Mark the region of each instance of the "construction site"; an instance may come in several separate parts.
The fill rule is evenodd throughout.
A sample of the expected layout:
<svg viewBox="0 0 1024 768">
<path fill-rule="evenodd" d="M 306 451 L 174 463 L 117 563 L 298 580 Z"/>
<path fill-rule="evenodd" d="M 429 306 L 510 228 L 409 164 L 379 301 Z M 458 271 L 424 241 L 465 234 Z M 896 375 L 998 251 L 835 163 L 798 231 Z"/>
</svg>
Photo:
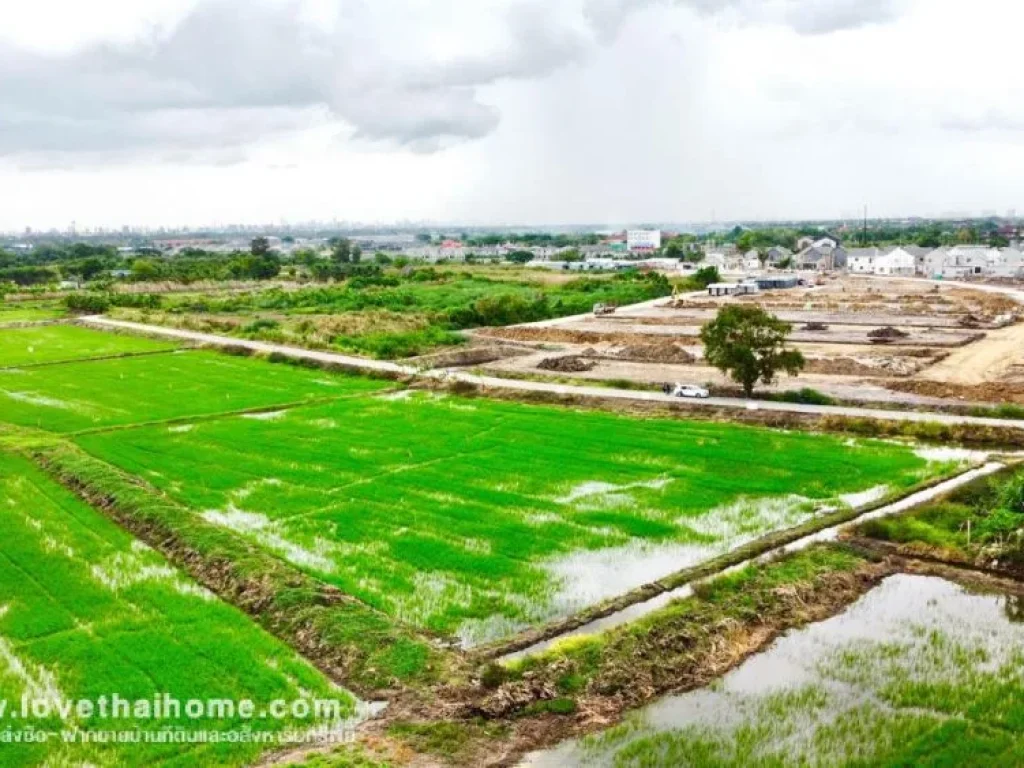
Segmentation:
<svg viewBox="0 0 1024 768">
<path fill-rule="evenodd" d="M 807 364 L 799 377 L 782 376 L 762 393 L 780 394 L 809 388 L 840 402 L 924 406 L 1024 403 L 1024 325 L 1020 325 L 1021 306 L 1013 295 L 976 288 L 914 280 L 843 277 L 817 279 L 814 284 L 742 295 L 713 296 L 705 292 L 683 294 L 635 306 L 554 321 L 475 331 L 477 345 L 504 344 L 504 355 L 481 366 L 483 371 L 506 376 L 559 376 L 640 388 L 658 388 L 671 381 L 706 386 L 715 396 L 737 395 L 737 387 L 724 374 L 704 363 L 699 330 L 729 303 L 757 304 L 793 326 L 788 342 L 803 353 Z"/>
</svg>

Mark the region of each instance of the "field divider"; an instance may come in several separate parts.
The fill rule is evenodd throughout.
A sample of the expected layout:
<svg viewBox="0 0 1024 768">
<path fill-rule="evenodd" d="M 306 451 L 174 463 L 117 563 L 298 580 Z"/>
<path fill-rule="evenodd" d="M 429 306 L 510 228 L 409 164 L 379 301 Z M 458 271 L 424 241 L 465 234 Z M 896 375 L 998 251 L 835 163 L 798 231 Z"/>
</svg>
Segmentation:
<svg viewBox="0 0 1024 768">
<path fill-rule="evenodd" d="M 0 366 L 0 371 L 13 370 L 24 370 L 73 364 L 78 363 L 101 362 L 129 358 L 172 354 L 190 350 L 195 347 L 183 346 L 176 346 L 166 349 L 135 352 L 128 352 L 106 355 L 31 363 L 20 365 L 10 365 Z"/>
<path fill-rule="evenodd" d="M 492 661 L 556 639 L 592 623 L 687 586 L 758 559 L 834 527 L 853 522 L 864 516 L 928 491 L 947 483 L 952 483 L 978 471 L 978 466 L 965 469 L 931 478 L 901 491 L 857 508 L 841 509 L 813 518 L 800 525 L 765 535 L 698 565 L 685 568 L 574 614 L 525 631 L 511 638 L 492 644 L 479 646 L 466 652 L 469 657 L 483 661 Z"/>
<path fill-rule="evenodd" d="M 1017 584 L 1017 591 L 1024 590 L 1024 567 L 1011 561 L 1006 567 L 997 561 L 987 563 L 975 561 L 957 554 L 940 550 L 933 550 L 915 543 L 904 544 L 875 539 L 858 534 L 841 537 L 839 541 L 859 553 L 876 558 L 890 558 L 911 563 L 926 564 L 1000 579 Z"/>
<path fill-rule="evenodd" d="M 448 650 L 444 639 L 410 627 L 333 586 L 319 580 L 233 532 L 208 521 L 138 478 L 99 460 L 67 441 L 28 449 L 25 453 L 53 478 L 136 537 L 151 546 L 213 593 L 249 615 L 268 631 L 293 647 L 333 680 L 366 699 L 382 700 L 407 686 L 429 685 L 461 663 L 461 656 Z"/>
<path fill-rule="evenodd" d="M 55 319 L 14 321 L 4 322 L 0 322 L 0 330 L 8 330 L 61 325 L 68 325 L 73 324 L 71 320 L 66 318 L 53 318 Z"/>
<path fill-rule="evenodd" d="M 200 423 L 241 416 L 292 410 L 307 406 L 314 406 L 391 392 L 400 391 L 403 387 L 392 387 L 369 393 L 338 394 L 279 404 L 263 405 L 239 410 L 189 416 L 183 416 L 166 419 L 90 428 L 63 434 L 69 438 L 166 425 L 170 426 Z"/>
</svg>

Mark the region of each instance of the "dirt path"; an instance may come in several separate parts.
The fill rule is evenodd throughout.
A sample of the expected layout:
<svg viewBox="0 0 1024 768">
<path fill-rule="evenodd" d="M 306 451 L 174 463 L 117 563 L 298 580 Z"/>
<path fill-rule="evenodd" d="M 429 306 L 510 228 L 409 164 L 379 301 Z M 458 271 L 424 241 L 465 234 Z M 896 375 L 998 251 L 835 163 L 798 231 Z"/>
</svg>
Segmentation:
<svg viewBox="0 0 1024 768">
<path fill-rule="evenodd" d="M 917 422 L 996 427 L 1010 429 L 1024 429 L 1024 420 L 1003 419 L 916 411 L 898 411 L 838 406 L 823 406 L 767 401 L 752 401 L 736 398 L 710 398 L 697 401 L 689 401 L 664 395 L 659 392 L 635 391 L 596 386 L 582 386 L 523 380 L 516 380 L 444 370 L 425 371 L 405 365 L 289 346 L 110 319 L 102 316 L 89 316 L 78 321 L 88 326 L 126 331 L 147 335 L 187 340 L 216 347 L 243 348 L 264 353 L 276 353 L 296 359 L 312 360 L 360 371 L 372 371 L 413 378 L 431 379 L 447 382 L 463 382 L 487 389 L 527 392 L 543 392 L 605 401 L 613 400 L 662 403 L 672 403 L 678 406 L 712 406 L 737 410 L 754 410 L 874 419 L 882 421 Z"/>
<path fill-rule="evenodd" d="M 961 384 L 974 385 L 997 381 L 1005 374 L 1010 367 L 1024 361 L 1024 323 L 989 332 L 984 339 L 955 350 L 944 360 L 922 371 L 918 377 L 930 380 Z"/>
</svg>

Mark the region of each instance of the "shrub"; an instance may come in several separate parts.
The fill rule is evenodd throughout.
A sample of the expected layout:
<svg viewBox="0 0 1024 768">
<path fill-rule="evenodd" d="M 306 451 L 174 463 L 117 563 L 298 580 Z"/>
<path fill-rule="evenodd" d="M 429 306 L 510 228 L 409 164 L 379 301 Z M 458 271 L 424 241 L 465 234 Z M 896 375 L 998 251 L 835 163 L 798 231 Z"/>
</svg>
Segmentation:
<svg viewBox="0 0 1024 768">
<path fill-rule="evenodd" d="M 835 399 L 819 391 L 812 388 L 803 388 L 796 391 L 788 391 L 774 395 L 771 399 L 783 402 L 818 405 L 835 405 Z"/>
</svg>

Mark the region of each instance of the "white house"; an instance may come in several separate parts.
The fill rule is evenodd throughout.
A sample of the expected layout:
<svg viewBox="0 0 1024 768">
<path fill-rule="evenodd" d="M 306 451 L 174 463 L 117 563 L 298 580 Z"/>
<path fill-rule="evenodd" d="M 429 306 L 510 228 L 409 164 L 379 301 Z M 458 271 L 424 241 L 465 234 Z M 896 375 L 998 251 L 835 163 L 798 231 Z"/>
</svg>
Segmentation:
<svg viewBox="0 0 1024 768">
<path fill-rule="evenodd" d="M 854 273 L 867 274 L 901 276 L 914 276 L 918 271 L 918 255 L 907 248 L 898 247 L 884 249 L 874 248 L 865 248 L 851 249 L 848 253 L 848 262 L 849 270 Z"/>
<path fill-rule="evenodd" d="M 875 274 L 884 275 L 892 275 L 913 276 L 917 270 L 917 259 L 915 255 L 901 247 L 897 247 L 884 255 L 877 260 L 875 266 Z"/>
<path fill-rule="evenodd" d="M 936 249 L 927 255 L 924 260 L 924 274 L 928 277 L 938 277 L 946 279 L 955 279 L 986 274 L 992 270 L 990 263 L 990 253 L 991 249 L 986 246 L 971 245 Z"/>
<path fill-rule="evenodd" d="M 868 274 L 875 274 L 876 261 L 882 257 L 883 253 L 877 248 L 853 248 L 848 251 L 848 267 L 851 273 Z"/>
<path fill-rule="evenodd" d="M 707 266 L 713 266 L 719 269 L 725 269 L 727 261 L 727 257 L 725 253 L 715 251 L 706 253 L 702 263 Z"/>
<path fill-rule="evenodd" d="M 1014 248 L 1002 248 L 997 251 L 998 257 L 995 262 L 991 267 L 991 273 L 993 276 L 1006 278 L 1019 278 L 1024 276 L 1024 253 Z"/>
<path fill-rule="evenodd" d="M 746 272 L 752 272 L 760 270 L 763 267 L 757 250 L 751 250 L 743 255 L 742 259 L 741 268 Z"/>
</svg>

